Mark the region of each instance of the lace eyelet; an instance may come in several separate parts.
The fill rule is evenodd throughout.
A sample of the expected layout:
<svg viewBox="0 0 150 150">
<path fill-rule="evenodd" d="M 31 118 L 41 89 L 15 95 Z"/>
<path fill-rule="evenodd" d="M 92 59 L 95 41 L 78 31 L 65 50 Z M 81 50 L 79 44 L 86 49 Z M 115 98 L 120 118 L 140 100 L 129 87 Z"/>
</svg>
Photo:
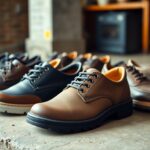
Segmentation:
<svg viewBox="0 0 150 150">
<path fill-rule="evenodd" d="M 82 89 L 78 90 L 82 93 L 84 93 L 84 90 Z"/>
<path fill-rule="evenodd" d="M 31 81 L 33 82 L 34 83 L 35 83 L 35 79 Z"/>
<path fill-rule="evenodd" d="M 49 68 L 47 67 L 46 66 L 45 71 L 49 71 Z"/>
<path fill-rule="evenodd" d="M 87 88 L 90 88 L 90 85 L 87 85 Z"/>
<path fill-rule="evenodd" d="M 90 82 L 93 83 L 94 83 L 94 80 L 91 79 Z"/>
</svg>

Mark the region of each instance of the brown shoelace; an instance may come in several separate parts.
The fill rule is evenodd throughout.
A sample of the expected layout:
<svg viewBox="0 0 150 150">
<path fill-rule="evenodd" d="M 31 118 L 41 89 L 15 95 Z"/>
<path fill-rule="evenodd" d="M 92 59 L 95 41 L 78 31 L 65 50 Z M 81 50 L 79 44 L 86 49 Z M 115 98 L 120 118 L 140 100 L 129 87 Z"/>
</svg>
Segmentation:
<svg viewBox="0 0 150 150">
<path fill-rule="evenodd" d="M 143 75 L 145 74 L 142 73 L 133 66 L 126 66 L 127 70 L 132 73 L 132 76 L 133 74 L 136 79 L 137 80 L 142 82 L 143 81 L 148 79 Z"/>
</svg>

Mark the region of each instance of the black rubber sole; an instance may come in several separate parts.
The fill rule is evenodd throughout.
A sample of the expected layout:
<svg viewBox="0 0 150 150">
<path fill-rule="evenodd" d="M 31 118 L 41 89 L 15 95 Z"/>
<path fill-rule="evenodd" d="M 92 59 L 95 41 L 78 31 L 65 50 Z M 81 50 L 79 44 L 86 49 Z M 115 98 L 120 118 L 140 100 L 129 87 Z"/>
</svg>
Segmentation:
<svg viewBox="0 0 150 150">
<path fill-rule="evenodd" d="M 141 106 L 137 105 L 133 105 L 134 107 L 134 109 L 145 112 L 150 112 L 150 107 Z"/>
<path fill-rule="evenodd" d="M 79 132 L 88 130 L 93 129 L 101 125 L 107 120 L 109 120 L 110 117 L 112 117 L 115 119 L 121 119 L 129 116 L 132 115 L 133 111 L 133 106 L 132 101 L 128 101 L 130 102 L 121 103 L 113 106 L 109 108 L 102 113 L 101 113 L 95 117 L 91 119 L 80 121 L 66 121 L 54 120 L 41 117 L 33 114 L 29 112 L 27 115 L 27 122 L 38 127 L 52 130 L 58 132 L 68 133 L 73 132 Z"/>
<path fill-rule="evenodd" d="M 150 106 L 143 105 L 139 103 L 140 104 L 134 103 L 134 100 L 133 102 L 133 107 L 137 110 L 141 111 L 150 112 Z M 142 102 L 146 102 L 148 101 L 144 101 Z M 138 101 L 138 100 L 137 99 L 137 101 Z M 150 102 L 149 101 L 149 103 L 150 103 Z"/>
</svg>

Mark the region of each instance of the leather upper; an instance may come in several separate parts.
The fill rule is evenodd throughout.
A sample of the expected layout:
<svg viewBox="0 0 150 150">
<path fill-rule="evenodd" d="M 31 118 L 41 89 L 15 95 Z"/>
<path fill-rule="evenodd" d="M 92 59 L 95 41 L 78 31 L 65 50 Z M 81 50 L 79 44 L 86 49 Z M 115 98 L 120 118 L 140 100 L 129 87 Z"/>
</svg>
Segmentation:
<svg viewBox="0 0 150 150">
<path fill-rule="evenodd" d="M 66 89 L 62 91 L 62 92 L 52 99 L 46 102 L 42 103 L 36 104 L 32 107 L 31 112 L 32 113 L 39 116 L 50 119 L 59 120 L 65 120 L 69 121 L 74 120 L 84 120 L 92 118 L 101 113 L 106 109 L 114 105 L 118 104 L 122 102 L 131 101 L 129 87 L 127 82 L 126 77 L 125 71 L 118 81 L 111 81 L 109 75 L 102 75 L 98 70 L 94 69 L 90 68 L 92 69 L 88 69 L 85 73 L 80 73 L 78 77 L 68 85 Z M 117 76 L 117 72 L 119 71 L 115 70 L 111 72 L 116 72 L 115 76 Z M 81 78 L 86 78 L 82 81 Z M 115 77 L 111 77 L 113 78 L 117 80 Z M 76 84 L 80 84 L 79 86 Z M 121 69 L 124 70 L 124 68 Z"/>
</svg>

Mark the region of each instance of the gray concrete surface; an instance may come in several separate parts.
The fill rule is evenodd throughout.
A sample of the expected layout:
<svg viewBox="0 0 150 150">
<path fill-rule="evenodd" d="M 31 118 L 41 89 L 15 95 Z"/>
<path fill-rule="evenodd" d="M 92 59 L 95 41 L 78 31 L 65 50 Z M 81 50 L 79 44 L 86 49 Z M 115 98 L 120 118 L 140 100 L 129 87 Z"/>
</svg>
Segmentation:
<svg viewBox="0 0 150 150">
<path fill-rule="evenodd" d="M 12 115 L 0 114 L 0 150 L 150 150 L 150 113 L 135 111 L 132 116 L 125 119 L 119 120 L 115 120 L 111 121 L 96 129 L 89 131 L 80 133 L 72 134 L 59 134 L 51 131 L 43 130 L 26 123 L 25 116 L 16 116 Z M 131 55 L 133 56 L 128 56 L 124 57 L 120 56 L 112 56 L 113 63 L 117 61 L 121 58 L 121 59 L 126 60 L 130 57 L 134 58 L 136 60 L 142 64 L 150 64 L 150 56 L 146 55 L 145 56 L 141 55 L 135 55 L 137 56 Z"/>
</svg>

